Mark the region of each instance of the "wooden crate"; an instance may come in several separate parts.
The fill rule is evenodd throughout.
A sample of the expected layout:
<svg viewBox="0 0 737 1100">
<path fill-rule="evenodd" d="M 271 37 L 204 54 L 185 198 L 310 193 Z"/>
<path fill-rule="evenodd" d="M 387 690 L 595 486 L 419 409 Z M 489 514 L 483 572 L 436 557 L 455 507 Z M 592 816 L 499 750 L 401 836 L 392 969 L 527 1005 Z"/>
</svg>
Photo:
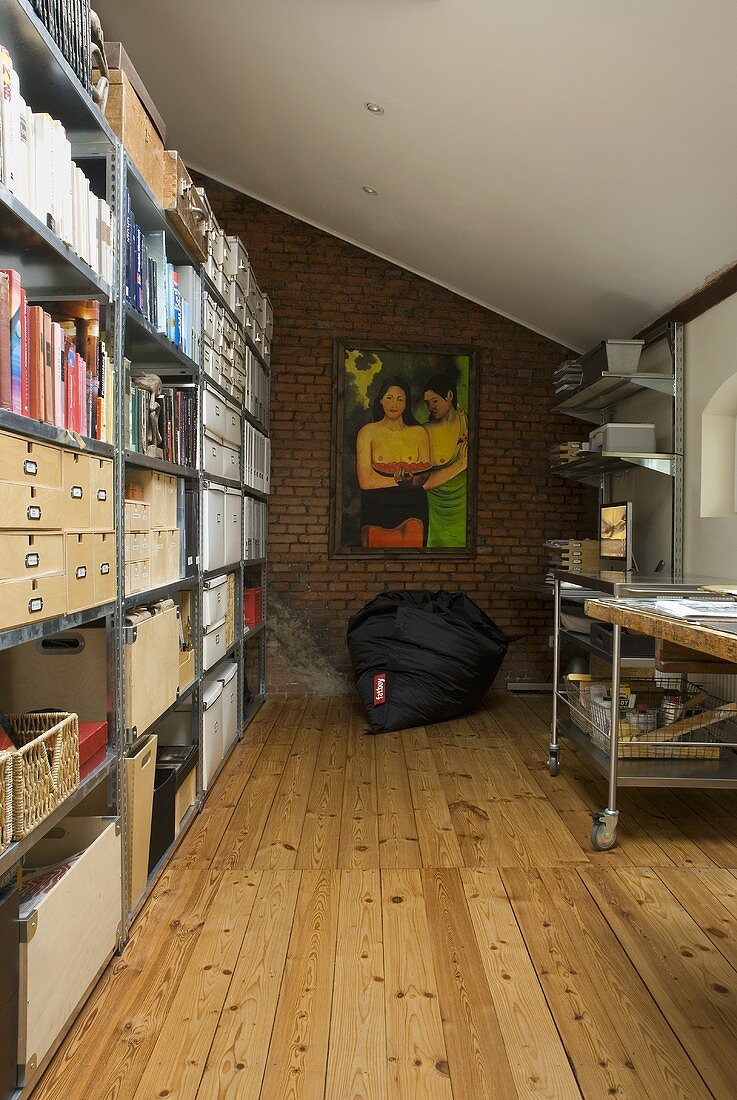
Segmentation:
<svg viewBox="0 0 737 1100">
<path fill-rule="evenodd" d="M 164 168 L 163 205 L 168 219 L 182 238 L 193 256 L 203 262 L 207 259 L 208 216 L 199 194 L 192 181 L 183 160 L 176 151 L 169 150 L 164 153 Z"/>
<path fill-rule="evenodd" d="M 164 182 L 164 146 L 158 133 L 128 77 L 121 69 L 111 69 L 109 73 L 110 86 L 105 115 L 109 125 L 124 145 L 136 167 L 148 184 L 157 202 L 163 206 Z"/>
</svg>

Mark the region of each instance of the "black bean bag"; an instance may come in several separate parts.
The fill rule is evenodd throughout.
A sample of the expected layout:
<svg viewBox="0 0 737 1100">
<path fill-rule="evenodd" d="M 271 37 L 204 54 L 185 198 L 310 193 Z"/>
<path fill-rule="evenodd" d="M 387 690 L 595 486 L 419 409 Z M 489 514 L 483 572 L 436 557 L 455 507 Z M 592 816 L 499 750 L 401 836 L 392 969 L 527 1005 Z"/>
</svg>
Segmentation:
<svg viewBox="0 0 737 1100">
<path fill-rule="evenodd" d="M 373 599 L 349 620 L 347 641 L 354 670 L 356 687 L 367 714 L 371 732 L 391 731 L 448 720 L 473 710 L 491 686 L 499 670 L 511 639 L 465 594 L 448 592 L 399 591 L 383 593 Z"/>
</svg>

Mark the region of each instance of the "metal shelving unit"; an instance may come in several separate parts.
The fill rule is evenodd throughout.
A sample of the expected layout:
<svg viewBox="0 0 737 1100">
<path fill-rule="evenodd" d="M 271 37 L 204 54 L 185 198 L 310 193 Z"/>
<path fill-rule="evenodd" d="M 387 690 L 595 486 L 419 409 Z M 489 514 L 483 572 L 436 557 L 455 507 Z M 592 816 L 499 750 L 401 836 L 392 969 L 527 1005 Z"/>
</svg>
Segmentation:
<svg viewBox="0 0 737 1100">
<path fill-rule="evenodd" d="M 270 367 L 264 358 L 258 346 L 241 323 L 227 301 L 221 293 L 216 285 L 205 271 L 203 274 L 205 288 L 210 295 L 228 314 L 233 323 L 243 332 L 246 342 L 248 346 L 266 372 L 270 375 Z"/>
<path fill-rule="evenodd" d="M 112 211 L 115 262 L 113 286 L 109 286 L 0 183 L 0 265 L 18 270 L 30 300 L 95 298 L 104 306 L 101 323 L 114 364 L 116 385 L 114 445 L 86 438 L 0 409 L 0 430 L 114 460 L 114 524 L 117 534 L 117 599 L 102 606 L 0 632 L 0 650 L 104 620 L 107 645 L 108 748 L 106 758 L 35 831 L 0 854 L 0 880 L 8 877 L 37 842 L 75 809 L 91 791 L 106 783 L 108 812 L 122 821 L 121 930 L 119 948 L 123 948 L 133 921 L 203 803 L 201 751 L 203 658 L 202 647 L 202 603 L 204 578 L 225 573 L 236 574 L 235 637 L 225 656 L 238 662 L 238 715 L 241 734 L 265 698 L 265 623 L 252 631 L 244 630 L 242 597 L 245 575 L 266 590 L 266 557 L 203 573 L 201 549 L 194 574 L 166 585 L 131 595 L 125 595 L 124 510 L 126 468 L 148 469 L 181 479 L 198 499 L 197 526 L 200 532 L 204 484 L 211 481 L 265 501 L 267 495 L 243 487 L 241 483 L 124 449 L 124 359 L 160 374 L 166 383 L 196 387 L 199 395 L 198 437 L 200 457 L 203 453 L 202 396 L 206 380 L 201 358 L 196 362 L 159 333 L 125 299 L 125 187 L 129 189 L 136 220 L 145 233 L 164 230 L 170 262 L 197 267 L 205 289 L 227 310 L 257 360 L 268 370 L 260 351 L 166 217 L 155 196 L 37 18 L 28 0 L 0 0 L 4 41 L 22 75 L 22 92 L 34 110 L 47 110 L 61 120 L 72 143 L 74 159 L 95 163 L 90 172 L 99 185 L 104 177 L 106 197 Z M 192 705 L 198 757 L 198 793 L 172 845 L 150 875 L 145 892 L 132 911 L 128 911 L 127 835 L 124 757 L 129 748 L 124 737 L 125 695 L 124 658 L 125 616 L 132 608 L 184 592 L 191 592 L 195 656 L 195 679 L 144 733 L 155 729 L 178 708 Z M 259 646 L 258 691 L 245 700 L 245 645 L 256 641 Z M 266 435 L 268 429 L 243 409 L 243 418 Z M 222 397 L 233 400 L 219 384 L 208 378 L 207 383 Z M 28 1095 L 27 1087 L 16 1094 L 17 1100 Z M 240 546 L 245 545 L 242 523 Z"/>
</svg>

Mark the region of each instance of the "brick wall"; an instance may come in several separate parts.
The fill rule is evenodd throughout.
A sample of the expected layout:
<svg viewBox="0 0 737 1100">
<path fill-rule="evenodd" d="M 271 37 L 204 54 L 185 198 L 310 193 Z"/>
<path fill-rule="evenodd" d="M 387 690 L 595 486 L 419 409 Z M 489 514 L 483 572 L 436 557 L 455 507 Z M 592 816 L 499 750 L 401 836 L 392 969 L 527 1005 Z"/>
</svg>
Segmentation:
<svg viewBox="0 0 737 1100">
<path fill-rule="evenodd" d="M 541 576 L 545 559 L 541 542 L 557 535 L 581 536 L 591 533 L 591 493 L 548 473 L 547 448 L 554 441 L 577 436 L 574 423 L 550 418 L 551 372 L 564 357 L 564 349 L 539 335 L 373 255 L 210 180 L 204 180 L 213 209 L 226 232 L 243 238 L 261 286 L 272 298 L 275 320 L 272 366 L 272 489 L 269 530 L 269 598 L 268 690 L 293 693 L 346 690 L 351 681 L 345 634 L 348 616 L 384 587 L 462 588 L 504 628 L 525 638 L 511 648 L 502 673 L 508 678 L 547 677 L 551 665 L 547 645 L 552 609 L 550 602 L 512 589 L 506 578 L 511 571 Z M 423 561 L 377 562 L 328 558 L 333 339 L 471 346 L 480 350 L 477 553 L 473 560 L 459 562 Z"/>
</svg>

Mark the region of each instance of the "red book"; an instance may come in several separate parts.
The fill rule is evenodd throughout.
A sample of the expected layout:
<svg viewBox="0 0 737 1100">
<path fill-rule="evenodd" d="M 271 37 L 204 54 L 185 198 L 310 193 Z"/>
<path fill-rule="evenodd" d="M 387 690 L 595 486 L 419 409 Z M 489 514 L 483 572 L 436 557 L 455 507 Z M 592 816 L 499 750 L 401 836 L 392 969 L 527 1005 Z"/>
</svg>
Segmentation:
<svg viewBox="0 0 737 1100">
<path fill-rule="evenodd" d="M 10 330 L 10 302 L 9 275 L 3 270 L 0 274 L 0 407 L 11 410 L 12 404 L 11 365 Z"/>
<path fill-rule="evenodd" d="M 44 348 L 44 325 L 43 320 L 44 312 L 41 306 L 30 306 L 29 311 L 29 414 L 33 419 L 44 420 L 45 414 L 45 395 L 44 391 L 45 379 L 43 366 Z"/>
<path fill-rule="evenodd" d="M 21 288 L 21 413 L 25 416 L 30 416 L 29 375 L 29 342 L 28 319 L 28 304 L 26 291 Z"/>
<path fill-rule="evenodd" d="M 44 311 L 43 316 L 44 375 L 44 387 L 45 421 L 50 424 L 55 424 L 55 407 L 54 376 L 52 354 L 52 321 L 50 315 Z"/>
<path fill-rule="evenodd" d="M 22 329 L 21 286 L 20 275 L 17 271 L 7 268 L 5 272 L 8 277 L 9 300 L 10 336 L 10 370 L 11 392 L 11 412 L 22 414 L 21 378 L 22 368 Z"/>
</svg>

